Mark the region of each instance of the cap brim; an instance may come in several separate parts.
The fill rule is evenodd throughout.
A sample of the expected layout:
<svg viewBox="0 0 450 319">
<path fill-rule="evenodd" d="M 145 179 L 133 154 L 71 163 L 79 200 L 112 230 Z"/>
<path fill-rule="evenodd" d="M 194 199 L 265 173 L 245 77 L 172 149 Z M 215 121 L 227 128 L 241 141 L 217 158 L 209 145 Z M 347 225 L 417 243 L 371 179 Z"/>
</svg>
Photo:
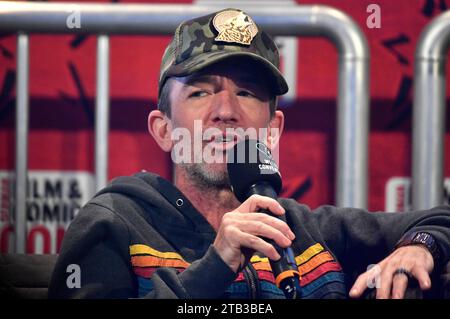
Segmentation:
<svg viewBox="0 0 450 319">
<path fill-rule="evenodd" d="M 241 57 L 250 59 L 264 67 L 268 73 L 268 78 L 271 82 L 270 85 L 275 95 L 282 95 L 288 92 L 288 86 L 286 81 L 280 71 L 270 62 L 256 54 L 249 52 L 242 52 L 216 51 L 214 52 L 207 52 L 194 57 L 176 65 L 171 66 L 166 74 L 165 78 L 176 76 L 186 76 L 203 69 L 214 64 L 228 59 Z"/>
</svg>

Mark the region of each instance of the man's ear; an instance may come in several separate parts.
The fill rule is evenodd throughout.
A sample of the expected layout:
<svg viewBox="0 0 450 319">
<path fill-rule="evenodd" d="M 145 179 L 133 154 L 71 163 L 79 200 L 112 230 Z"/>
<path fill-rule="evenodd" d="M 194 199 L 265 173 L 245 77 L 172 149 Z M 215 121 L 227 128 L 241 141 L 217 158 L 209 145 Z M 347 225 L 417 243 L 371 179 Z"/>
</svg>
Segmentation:
<svg viewBox="0 0 450 319">
<path fill-rule="evenodd" d="M 267 140 L 267 142 L 269 149 L 273 150 L 274 149 L 278 146 L 279 140 L 283 131 L 284 127 L 284 115 L 282 111 L 276 110 L 274 115 L 272 119 L 270 120 L 268 129 L 269 129 Z"/>
<path fill-rule="evenodd" d="M 172 128 L 172 124 L 170 120 L 164 113 L 159 110 L 154 110 L 149 113 L 148 120 L 148 128 L 149 132 L 153 137 L 162 150 L 166 152 L 170 152 L 172 148 L 173 144 L 171 138 Z"/>
</svg>

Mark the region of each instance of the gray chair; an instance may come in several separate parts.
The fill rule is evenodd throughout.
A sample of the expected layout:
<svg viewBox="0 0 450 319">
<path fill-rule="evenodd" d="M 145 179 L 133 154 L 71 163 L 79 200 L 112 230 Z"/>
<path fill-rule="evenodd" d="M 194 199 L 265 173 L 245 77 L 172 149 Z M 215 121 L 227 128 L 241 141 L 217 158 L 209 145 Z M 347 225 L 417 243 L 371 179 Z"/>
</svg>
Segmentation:
<svg viewBox="0 0 450 319">
<path fill-rule="evenodd" d="M 42 255 L 20 254 L 0 254 L 0 297 L 27 299 L 47 299 L 48 289 L 52 272 L 56 262 L 57 255 Z"/>
</svg>

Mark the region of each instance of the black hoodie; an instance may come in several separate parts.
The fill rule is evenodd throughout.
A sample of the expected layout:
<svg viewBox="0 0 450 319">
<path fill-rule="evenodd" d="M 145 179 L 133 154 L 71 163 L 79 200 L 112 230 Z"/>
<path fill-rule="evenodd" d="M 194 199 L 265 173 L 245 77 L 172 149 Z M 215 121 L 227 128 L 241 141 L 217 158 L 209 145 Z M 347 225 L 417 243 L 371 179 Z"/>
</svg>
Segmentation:
<svg viewBox="0 0 450 319">
<path fill-rule="evenodd" d="M 246 269 L 236 274 L 225 264 L 212 246 L 216 233 L 208 222 L 173 184 L 154 174 L 140 173 L 132 177 L 118 177 L 84 206 L 71 224 L 64 238 L 61 251 L 53 274 L 49 290 L 50 298 L 234 298 L 284 298 L 283 293 L 275 285 L 267 257 L 255 254 Z M 423 212 L 394 213 L 370 213 L 360 209 L 323 206 L 313 211 L 291 199 L 280 199 L 289 225 L 296 236 L 292 246 L 301 277 L 300 298 L 346 298 L 353 279 L 370 265 L 379 262 L 389 254 L 402 236 L 408 231 L 427 231 L 437 240 L 441 254 L 440 262 L 434 266 L 438 269 L 450 256 L 450 206 L 442 206 Z M 72 264 L 79 265 L 81 284 L 79 288 L 70 285 Z"/>
</svg>

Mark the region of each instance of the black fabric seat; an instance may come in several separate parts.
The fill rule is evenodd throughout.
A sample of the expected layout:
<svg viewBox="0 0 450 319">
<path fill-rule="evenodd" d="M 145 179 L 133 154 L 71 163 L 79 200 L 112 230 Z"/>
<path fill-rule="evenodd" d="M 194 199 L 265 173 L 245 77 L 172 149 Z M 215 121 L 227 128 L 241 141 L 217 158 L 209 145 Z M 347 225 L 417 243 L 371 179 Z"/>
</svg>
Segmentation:
<svg viewBox="0 0 450 319">
<path fill-rule="evenodd" d="M 13 298 L 38 299 L 47 299 L 48 288 L 52 272 L 56 262 L 57 255 L 42 255 L 20 254 L 0 254 L 0 297 Z"/>
</svg>

